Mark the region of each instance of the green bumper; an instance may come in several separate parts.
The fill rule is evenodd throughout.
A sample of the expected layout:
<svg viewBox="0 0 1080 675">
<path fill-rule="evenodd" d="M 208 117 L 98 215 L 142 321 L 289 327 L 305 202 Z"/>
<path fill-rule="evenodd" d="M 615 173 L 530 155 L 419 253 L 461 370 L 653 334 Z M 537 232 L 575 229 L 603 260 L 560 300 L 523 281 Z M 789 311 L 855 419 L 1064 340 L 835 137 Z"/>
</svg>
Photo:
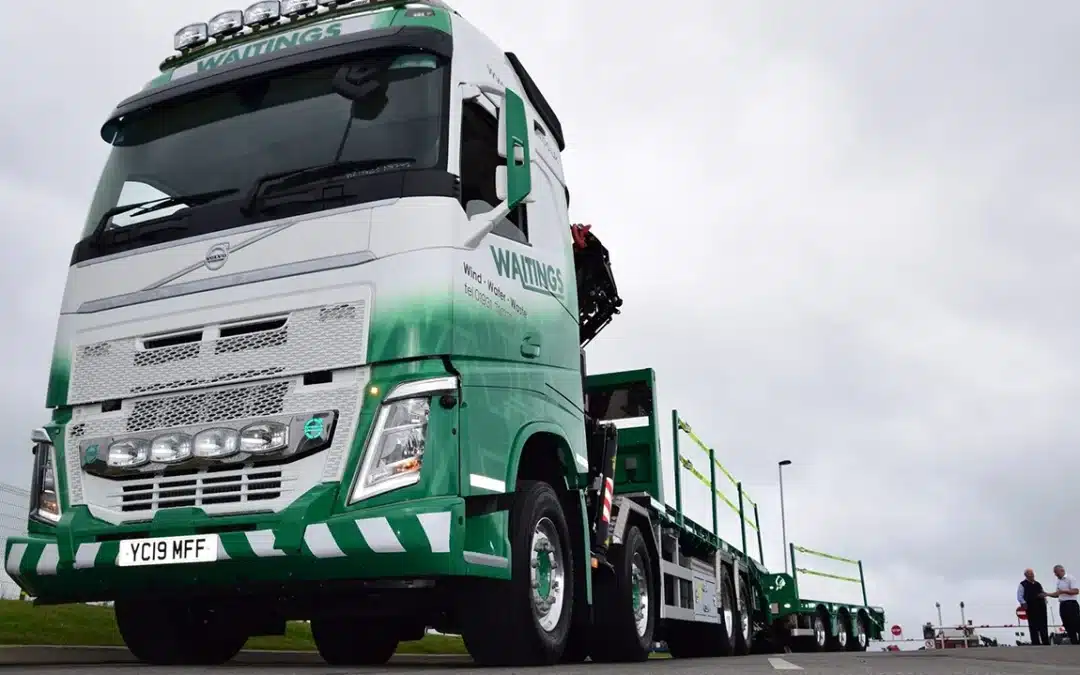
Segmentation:
<svg viewBox="0 0 1080 675">
<path fill-rule="evenodd" d="M 5 569 L 25 591 L 45 602 L 58 603 L 108 600 L 149 591 L 183 592 L 197 587 L 200 591 L 270 585 L 341 580 L 430 577 L 470 573 L 463 552 L 465 520 L 464 502 L 459 496 L 418 500 L 335 515 L 322 520 L 297 522 L 283 514 L 261 523 L 218 533 L 216 562 L 136 566 L 118 566 L 122 530 L 101 524 L 93 534 L 76 525 L 91 520 L 84 512 L 82 518 L 66 516 L 57 527 L 55 536 L 34 535 L 8 538 L 5 549 Z M 156 528 L 130 537 L 196 534 L 212 531 L 217 519 L 200 518 L 188 520 L 188 527 L 178 528 L 175 519 L 166 530 Z"/>
</svg>

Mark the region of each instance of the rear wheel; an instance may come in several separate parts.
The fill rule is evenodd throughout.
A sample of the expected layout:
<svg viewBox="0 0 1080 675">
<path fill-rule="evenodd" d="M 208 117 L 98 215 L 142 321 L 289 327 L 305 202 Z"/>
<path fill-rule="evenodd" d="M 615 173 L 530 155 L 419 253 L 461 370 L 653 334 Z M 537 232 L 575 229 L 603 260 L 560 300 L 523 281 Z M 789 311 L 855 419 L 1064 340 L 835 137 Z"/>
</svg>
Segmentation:
<svg viewBox="0 0 1080 675">
<path fill-rule="evenodd" d="M 823 609 L 819 609 L 813 616 L 811 623 L 813 634 L 811 647 L 814 651 L 821 652 L 827 650 L 833 638 L 832 639 L 828 616 Z"/>
<path fill-rule="evenodd" d="M 614 569 L 612 573 L 595 575 L 594 596 L 596 621 L 591 650 L 593 660 L 600 662 L 631 662 L 647 660 L 652 647 L 656 620 L 656 608 L 653 601 L 654 575 L 650 553 L 645 539 L 637 525 L 633 525 L 627 530 L 623 545 L 614 547 L 607 558 Z"/>
<path fill-rule="evenodd" d="M 838 615 L 837 628 L 832 651 L 850 651 L 855 643 L 855 638 L 850 613 L 844 612 Z"/>
<path fill-rule="evenodd" d="M 735 619 L 737 626 L 734 648 L 735 655 L 745 655 L 750 653 L 753 647 L 752 614 L 753 602 L 752 591 L 746 576 L 740 575 L 739 582 L 739 601 Z"/>
<path fill-rule="evenodd" d="M 135 600 L 117 600 L 114 605 L 117 626 L 126 646 L 137 659 L 149 665 L 166 666 L 189 665 L 220 665 L 228 662 L 242 649 L 249 636 L 235 616 L 211 608 L 194 606 L 180 601 L 153 601 L 139 599 Z"/>
<path fill-rule="evenodd" d="M 397 649 L 401 633 L 399 627 L 391 622 L 360 621 L 338 618 L 319 618 L 311 619 L 311 629 L 313 638 L 320 655 L 330 666 L 351 666 L 380 665 L 388 662 Z"/>
<path fill-rule="evenodd" d="M 518 485 L 509 519 L 511 548 L 511 581 L 477 579 L 459 598 L 458 616 L 465 645 L 477 665 L 508 666 L 553 665 L 560 661 L 569 639 L 574 597 L 573 571 L 574 559 L 570 536 L 562 506 L 553 488 L 544 482 L 521 481 Z"/>
<path fill-rule="evenodd" d="M 856 617 L 854 625 L 854 639 L 848 642 L 848 650 L 853 651 L 863 652 L 867 650 L 869 643 L 869 624 L 867 616 L 861 612 Z"/>
<path fill-rule="evenodd" d="M 721 584 L 721 594 L 722 602 L 720 614 L 721 622 L 717 631 L 717 638 L 711 643 L 710 656 L 733 656 L 736 652 L 736 646 L 741 624 L 734 588 L 730 575 L 725 571 Z"/>
</svg>

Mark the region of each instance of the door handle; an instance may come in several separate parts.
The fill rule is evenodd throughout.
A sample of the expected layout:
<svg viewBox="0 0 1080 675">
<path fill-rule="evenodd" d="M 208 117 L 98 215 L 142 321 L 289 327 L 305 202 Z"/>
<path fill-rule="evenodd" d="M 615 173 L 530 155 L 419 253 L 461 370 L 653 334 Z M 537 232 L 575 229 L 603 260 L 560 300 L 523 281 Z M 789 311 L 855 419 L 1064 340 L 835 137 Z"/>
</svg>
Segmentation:
<svg viewBox="0 0 1080 675">
<path fill-rule="evenodd" d="M 526 358 L 539 358 L 541 351 L 539 336 L 532 334 L 528 334 L 523 340 L 520 349 L 521 355 Z"/>
</svg>

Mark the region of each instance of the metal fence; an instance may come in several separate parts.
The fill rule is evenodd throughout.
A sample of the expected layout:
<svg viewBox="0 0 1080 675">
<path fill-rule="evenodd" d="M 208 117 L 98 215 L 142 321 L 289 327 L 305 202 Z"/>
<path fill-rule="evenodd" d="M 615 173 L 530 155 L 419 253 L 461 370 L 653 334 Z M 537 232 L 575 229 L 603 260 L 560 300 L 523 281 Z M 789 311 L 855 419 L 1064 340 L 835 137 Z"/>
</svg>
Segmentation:
<svg viewBox="0 0 1080 675">
<path fill-rule="evenodd" d="M 27 521 L 27 511 L 30 494 L 28 490 L 0 482 L 0 559 L 3 559 L 7 538 L 11 536 L 19 536 L 25 534 Z M 0 599 L 18 599 L 20 595 L 20 589 L 3 569 L 3 565 L 0 565 Z"/>
</svg>

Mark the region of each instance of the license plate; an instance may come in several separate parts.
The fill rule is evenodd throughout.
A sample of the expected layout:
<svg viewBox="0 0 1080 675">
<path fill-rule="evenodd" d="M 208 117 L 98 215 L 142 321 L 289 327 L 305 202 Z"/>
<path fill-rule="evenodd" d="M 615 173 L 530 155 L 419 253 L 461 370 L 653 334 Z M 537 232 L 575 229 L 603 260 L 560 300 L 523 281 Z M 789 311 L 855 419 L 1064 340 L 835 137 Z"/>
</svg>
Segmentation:
<svg viewBox="0 0 1080 675">
<path fill-rule="evenodd" d="M 201 535 L 166 537 L 126 540 L 121 541 L 118 562 L 118 567 L 213 562 L 217 560 L 219 538 L 215 533 L 210 535 Z"/>
</svg>

